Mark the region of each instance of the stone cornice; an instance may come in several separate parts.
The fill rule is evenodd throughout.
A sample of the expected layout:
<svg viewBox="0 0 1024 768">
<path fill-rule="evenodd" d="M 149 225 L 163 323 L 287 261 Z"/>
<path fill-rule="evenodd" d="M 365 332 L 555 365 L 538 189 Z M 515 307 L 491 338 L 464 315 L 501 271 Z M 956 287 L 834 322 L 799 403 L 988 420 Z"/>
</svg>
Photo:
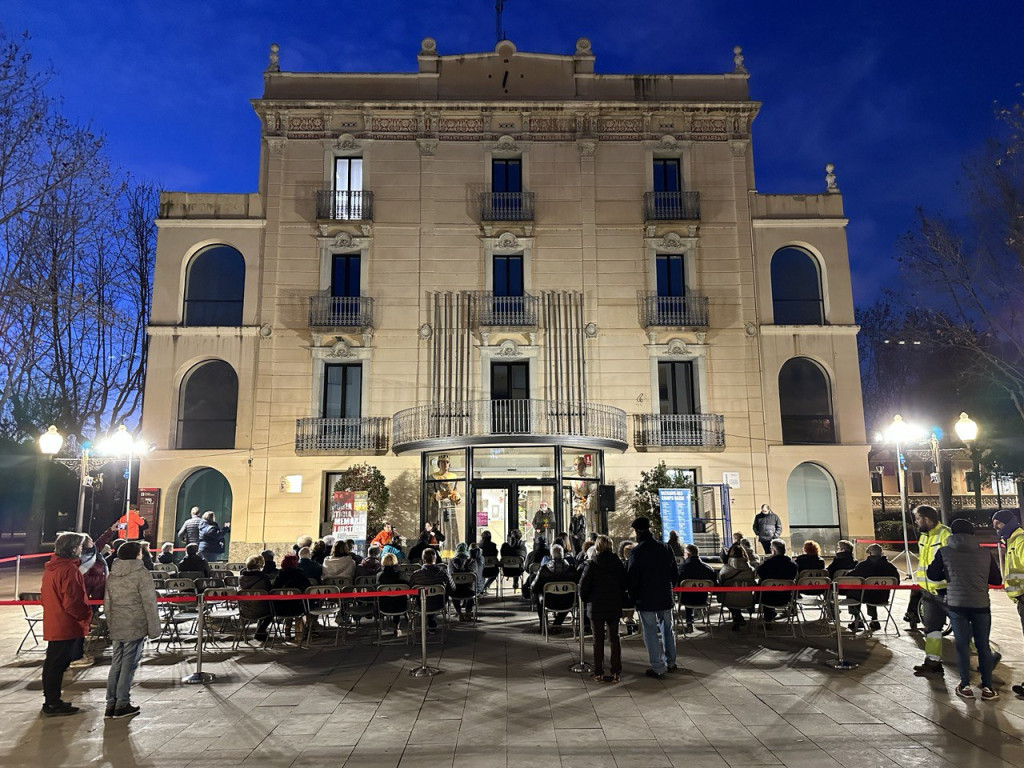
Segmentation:
<svg viewBox="0 0 1024 768">
<path fill-rule="evenodd" d="M 834 227 L 843 228 L 848 225 L 850 219 L 843 217 L 824 217 L 820 218 L 755 218 L 751 219 L 753 228 L 789 228 L 796 227 L 829 228 Z"/>
<path fill-rule="evenodd" d="M 254 337 L 260 335 L 261 326 L 208 326 L 190 327 L 175 325 L 148 325 L 146 330 L 149 336 L 228 336 Z"/>
<path fill-rule="evenodd" d="M 860 329 L 859 325 L 838 324 L 834 325 L 778 325 L 762 324 L 757 327 L 761 335 L 792 335 L 798 333 L 802 335 L 857 335 Z"/>
<path fill-rule="evenodd" d="M 245 228 L 262 228 L 266 226 L 266 219 L 239 218 L 235 219 L 213 218 L 157 218 L 154 224 L 159 228 L 212 228 L 223 229 L 228 228 L 232 229 Z"/>
</svg>

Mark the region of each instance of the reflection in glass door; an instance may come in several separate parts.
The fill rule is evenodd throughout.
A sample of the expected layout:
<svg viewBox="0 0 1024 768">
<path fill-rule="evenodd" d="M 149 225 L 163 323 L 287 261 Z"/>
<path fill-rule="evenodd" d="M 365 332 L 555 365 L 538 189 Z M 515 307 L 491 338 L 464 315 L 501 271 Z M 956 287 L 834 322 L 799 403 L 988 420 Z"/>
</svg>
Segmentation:
<svg viewBox="0 0 1024 768">
<path fill-rule="evenodd" d="M 506 539 L 509 531 L 514 525 L 514 521 L 510 527 L 509 512 L 509 500 L 511 496 L 511 487 L 500 487 L 477 488 L 475 501 L 476 519 L 476 534 L 478 541 L 483 531 L 490 531 L 492 540 L 499 548 Z"/>
<path fill-rule="evenodd" d="M 543 535 L 550 547 L 558 533 L 564 530 L 555 505 L 555 488 L 550 485 L 517 485 L 518 516 L 523 539 L 530 548 L 536 536 Z"/>
</svg>

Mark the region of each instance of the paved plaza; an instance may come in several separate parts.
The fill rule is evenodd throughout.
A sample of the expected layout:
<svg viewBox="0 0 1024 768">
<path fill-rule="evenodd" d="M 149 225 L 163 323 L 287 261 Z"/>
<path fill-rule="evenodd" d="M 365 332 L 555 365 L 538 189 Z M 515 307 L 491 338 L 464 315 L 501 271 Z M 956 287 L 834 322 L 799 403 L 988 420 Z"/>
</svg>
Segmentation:
<svg viewBox="0 0 1024 768">
<path fill-rule="evenodd" d="M 517 598 L 484 600 L 480 625 L 455 624 L 444 647 L 430 646 L 430 660 L 444 671 L 436 677 L 418 680 L 407 673 L 419 663 L 419 646 L 360 644 L 304 650 L 283 643 L 271 650 L 211 650 L 205 668 L 218 676 L 209 686 L 184 686 L 180 679 L 195 668 L 192 653 L 147 649 L 133 696 L 143 713 L 131 720 L 103 720 L 106 661 L 66 675 L 65 697 L 86 708 L 80 716 L 41 718 L 40 652 L 13 654 L 24 630 L 21 608 L 0 608 L 0 763 L 4 766 L 204 766 L 414 768 L 724 768 L 731 766 L 783 765 L 795 768 L 942 768 L 946 766 L 1024 766 L 1024 703 L 1009 692 L 1009 684 L 1024 679 L 1024 647 L 1016 614 L 1001 594 L 994 594 L 994 638 L 1004 658 L 995 673 L 1002 697 L 994 703 L 964 702 L 952 694 L 956 679 L 951 639 L 947 640 L 945 680 L 914 678 L 910 668 L 922 658 L 920 635 L 880 636 L 847 642 L 850 657 L 862 665 L 851 671 L 833 671 L 824 663 L 834 657 L 834 639 L 791 640 L 778 628 L 767 638 L 755 627 L 679 640 L 679 670 L 661 681 L 643 677 L 647 658 L 638 635 L 623 640 L 625 673 L 619 685 L 600 684 L 568 670 L 579 647 L 564 634 L 547 643 L 535 633 L 536 619 Z"/>
</svg>

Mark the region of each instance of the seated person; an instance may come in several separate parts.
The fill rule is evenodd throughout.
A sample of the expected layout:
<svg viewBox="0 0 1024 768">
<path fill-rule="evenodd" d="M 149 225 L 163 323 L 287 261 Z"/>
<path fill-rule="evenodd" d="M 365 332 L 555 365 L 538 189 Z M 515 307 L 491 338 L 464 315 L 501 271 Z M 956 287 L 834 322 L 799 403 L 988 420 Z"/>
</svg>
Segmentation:
<svg viewBox="0 0 1024 768">
<path fill-rule="evenodd" d="M 698 546 L 690 544 L 683 548 L 685 559 L 678 569 L 679 581 L 690 580 L 707 580 L 717 584 L 717 576 L 714 569 L 700 559 Z M 679 593 L 680 597 L 680 604 L 684 606 L 685 619 L 687 632 L 693 632 L 693 610 L 692 605 L 705 605 L 708 593 Z"/>
<path fill-rule="evenodd" d="M 265 642 L 268 638 L 267 630 L 272 620 L 272 612 L 269 602 L 253 600 L 239 600 L 238 607 L 240 617 L 244 622 L 257 621 L 257 625 L 254 637 L 257 642 Z M 271 580 L 264 571 L 264 560 L 259 554 L 248 558 L 245 564 L 245 568 L 239 573 L 239 590 L 260 590 L 268 592 L 273 588 Z"/>
<path fill-rule="evenodd" d="M 186 546 L 186 553 L 178 565 L 179 572 L 196 572 L 201 573 L 203 578 L 209 578 L 211 574 L 211 569 L 207 560 L 198 553 L 199 545 L 193 543 Z"/>
<path fill-rule="evenodd" d="M 382 566 L 380 560 L 381 552 L 380 548 L 374 545 L 368 549 L 367 554 L 356 567 L 356 576 L 375 576 L 380 570 Z"/>
<path fill-rule="evenodd" d="M 381 558 L 382 567 L 376 577 L 378 586 L 383 585 L 395 585 L 409 587 L 409 580 L 398 567 L 398 559 L 394 554 L 388 553 Z M 396 612 L 405 610 L 408 604 L 408 596 L 402 596 L 393 598 L 383 597 L 379 598 L 379 604 L 382 611 Z M 397 635 L 402 616 L 393 615 L 392 620 Z"/>
<path fill-rule="evenodd" d="M 426 521 L 424 525 L 424 529 L 421 533 L 421 537 L 426 537 L 428 546 L 435 547 L 446 540 L 446 536 L 430 521 Z"/>
<path fill-rule="evenodd" d="M 428 598 L 425 608 L 427 612 L 428 629 L 436 631 L 436 614 L 443 611 L 447 599 L 455 593 L 455 587 L 447 570 L 437 562 L 438 557 L 435 550 L 428 548 L 423 551 L 421 568 L 410 575 L 410 585 L 415 588 L 432 585 L 444 585 L 445 595 Z"/>
<path fill-rule="evenodd" d="M 551 550 L 551 559 L 537 573 L 531 584 L 532 592 L 538 599 L 537 603 L 538 607 L 539 629 L 543 631 L 543 621 L 544 607 L 541 599 L 545 584 L 553 582 L 576 582 L 579 575 L 574 565 L 567 560 L 564 555 L 564 548 L 560 545 L 554 545 Z M 559 609 L 552 625 L 556 627 L 562 624 L 576 597 L 571 595 L 549 597 L 549 601 L 558 601 L 557 604 L 549 602 L 548 608 L 555 608 Z M 565 610 L 562 612 L 563 602 Z"/>
<path fill-rule="evenodd" d="M 838 571 L 848 571 L 853 569 L 858 564 L 854 556 L 854 547 L 853 543 L 847 540 L 839 540 L 836 545 L 834 557 L 831 563 L 828 564 L 827 568 L 830 578 L 835 579 Z"/>
<path fill-rule="evenodd" d="M 298 567 L 306 576 L 312 585 L 318 585 L 322 582 L 323 574 L 323 567 L 312 558 L 312 549 L 309 547 L 302 547 L 298 553 L 299 562 Z"/>
<path fill-rule="evenodd" d="M 297 555 L 289 554 L 282 558 L 280 569 L 273 583 L 274 589 L 297 589 L 304 592 L 310 585 L 309 580 L 299 568 L 299 559 Z M 286 640 L 292 639 L 292 625 L 294 620 L 295 628 L 295 637 L 301 642 L 303 634 L 303 621 L 305 613 L 304 601 L 296 599 L 275 601 L 274 611 L 276 615 L 285 617 L 284 627 Z"/>
<path fill-rule="evenodd" d="M 799 555 L 794 559 L 798 567 L 798 572 L 809 570 L 825 570 L 825 564 L 820 553 L 820 546 L 816 541 L 810 540 L 806 540 L 803 545 L 803 554 Z"/>
<path fill-rule="evenodd" d="M 430 547 L 429 538 L 428 533 L 422 532 L 416 544 L 411 547 L 408 554 L 408 561 L 411 563 L 420 563 L 422 558 L 422 554 L 425 549 Z"/>
<path fill-rule="evenodd" d="M 718 574 L 718 581 L 721 586 L 732 586 L 738 583 L 744 582 L 752 584 L 756 582 L 756 576 L 753 569 L 756 565 L 756 558 L 749 543 L 746 539 L 742 539 L 733 544 L 727 552 L 725 564 Z M 742 614 L 742 610 L 737 608 L 730 608 L 733 622 L 732 627 L 733 631 L 739 631 L 746 622 Z"/>
<path fill-rule="evenodd" d="M 161 547 L 161 551 L 157 558 L 157 562 L 161 564 L 173 564 L 175 561 L 175 556 L 173 550 L 173 542 L 165 542 Z"/>
<path fill-rule="evenodd" d="M 894 577 L 899 580 L 899 571 L 884 555 L 880 546 L 876 544 L 870 544 L 866 551 L 867 557 L 848 572 L 847 576 L 864 578 L 871 577 Z M 881 626 L 877 619 L 877 605 L 887 604 L 891 592 L 887 590 L 870 590 L 863 592 L 862 603 L 866 605 L 870 621 L 869 626 L 870 630 L 880 630 Z M 850 630 L 854 632 L 865 628 L 859 606 L 851 606 L 851 616 L 854 620 L 849 626 Z"/>
<path fill-rule="evenodd" d="M 354 580 L 356 568 L 355 560 L 349 556 L 348 546 L 345 541 L 337 541 L 334 545 L 332 552 L 324 561 L 322 571 L 322 579 L 343 579 Z"/>
<path fill-rule="evenodd" d="M 261 553 L 264 562 L 263 571 L 269 578 L 274 579 L 278 573 L 278 569 L 275 560 L 275 555 L 274 551 L 267 549 Z"/>
<path fill-rule="evenodd" d="M 787 548 L 785 542 L 780 539 L 773 539 L 770 543 L 770 556 L 756 568 L 759 583 L 768 580 L 795 580 L 799 571 L 797 564 L 786 554 Z M 761 601 L 763 606 L 765 626 L 770 628 L 776 616 L 776 608 L 790 604 L 791 594 L 786 592 L 766 592 L 761 594 Z"/>
<path fill-rule="evenodd" d="M 392 554 L 400 561 L 405 559 L 405 554 L 402 548 L 403 544 L 402 539 L 397 534 L 392 537 L 391 541 L 382 548 L 381 555 Z"/>
<path fill-rule="evenodd" d="M 459 621 L 471 621 L 475 600 L 476 589 L 483 563 L 479 548 L 471 549 L 465 542 L 461 542 L 457 545 L 455 554 L 449 563 L 449 569 L 452 574 L 461 573 L 470 573 L 475 577 L 474 584 L 465 586 L 456 584 L 453 601 Z"/>
</svg>

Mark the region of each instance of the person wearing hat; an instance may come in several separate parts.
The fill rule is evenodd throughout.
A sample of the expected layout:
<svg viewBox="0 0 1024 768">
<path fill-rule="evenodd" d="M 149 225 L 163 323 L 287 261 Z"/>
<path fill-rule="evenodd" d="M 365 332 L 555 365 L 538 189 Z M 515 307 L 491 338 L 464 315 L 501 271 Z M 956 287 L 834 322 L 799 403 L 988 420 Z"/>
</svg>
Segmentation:
<svg viewBox="0 0 1024 768">
<path fill-rule="evenodd" d="M 975 693 L 970 684 L 970 647 L 972 639 L 977 650 L 981 679 L 980 697 L 984 702 L 999 698 L 992 681 L 993 655 L 989 642 L 991 623 L 989 587 L 1003 584 L 997 564 L 988 551 L 980 547 L 974 534 L 974 525 L 965 519 L 953 520 L 951 531 L 944 546 L 936 552 L 927 568 L 927 575 L 930 580 L 945 582 L 947 594 L 946 602 L 953 629 L 960 681 L 955 694 L 966 699 L 976 699 Z"/>
<path fill-rule="evenodd" d="M 931 505 L 918 505 L 913 511 L 915 522 L 920 532 L 918 562 L 914 577 L 921 590 L 917 593 L 923 608 L 923 626 L 925 634 L 924 648 L 926 657 L 923 663 L 914 667 L 915 675 L 943 675 L 942 656 L 942 631 L 947 613 L 944 600 L 947 585 L 945 580 L 928 577 L 928 569 L 940 548 L 944 546 L 952 532 L 950 528 L 940 522 L 939 512 Z M 916 618 L 916 607 L 913 600 L 907 610 L 912 619 Z"/>
<path fill-rule="evenodd" d="M 640 616 L 644 644 L 648 651 L 650 666 L 645 673 L 648 677 L 660 679 L 668 672 L 676 670 L 676 648 L 672 617 L 673 597 L 672 590 L 677 574 L 675 559 L 669 549 L 651 534 L 649 518 L 639 517 L 631 523 L 637 543 L 632 549 L 627 566 L 627 578 L 629 593 Z"/>
<path fill-rule="evenodd" d="M 1019 517 L 1013 511 L 1004 509 L 996 512 L 992 517 L 993 527 L 1006 548 L 1006 556 L 1003 577 L 1006 595 L 1014 602 L 1024 631 L 1024 530 L 1021 526 Z M 1012 686 L 1013 693 L 1020 697 L 1024 697 L 1024 682 Z"/>
</svg>

